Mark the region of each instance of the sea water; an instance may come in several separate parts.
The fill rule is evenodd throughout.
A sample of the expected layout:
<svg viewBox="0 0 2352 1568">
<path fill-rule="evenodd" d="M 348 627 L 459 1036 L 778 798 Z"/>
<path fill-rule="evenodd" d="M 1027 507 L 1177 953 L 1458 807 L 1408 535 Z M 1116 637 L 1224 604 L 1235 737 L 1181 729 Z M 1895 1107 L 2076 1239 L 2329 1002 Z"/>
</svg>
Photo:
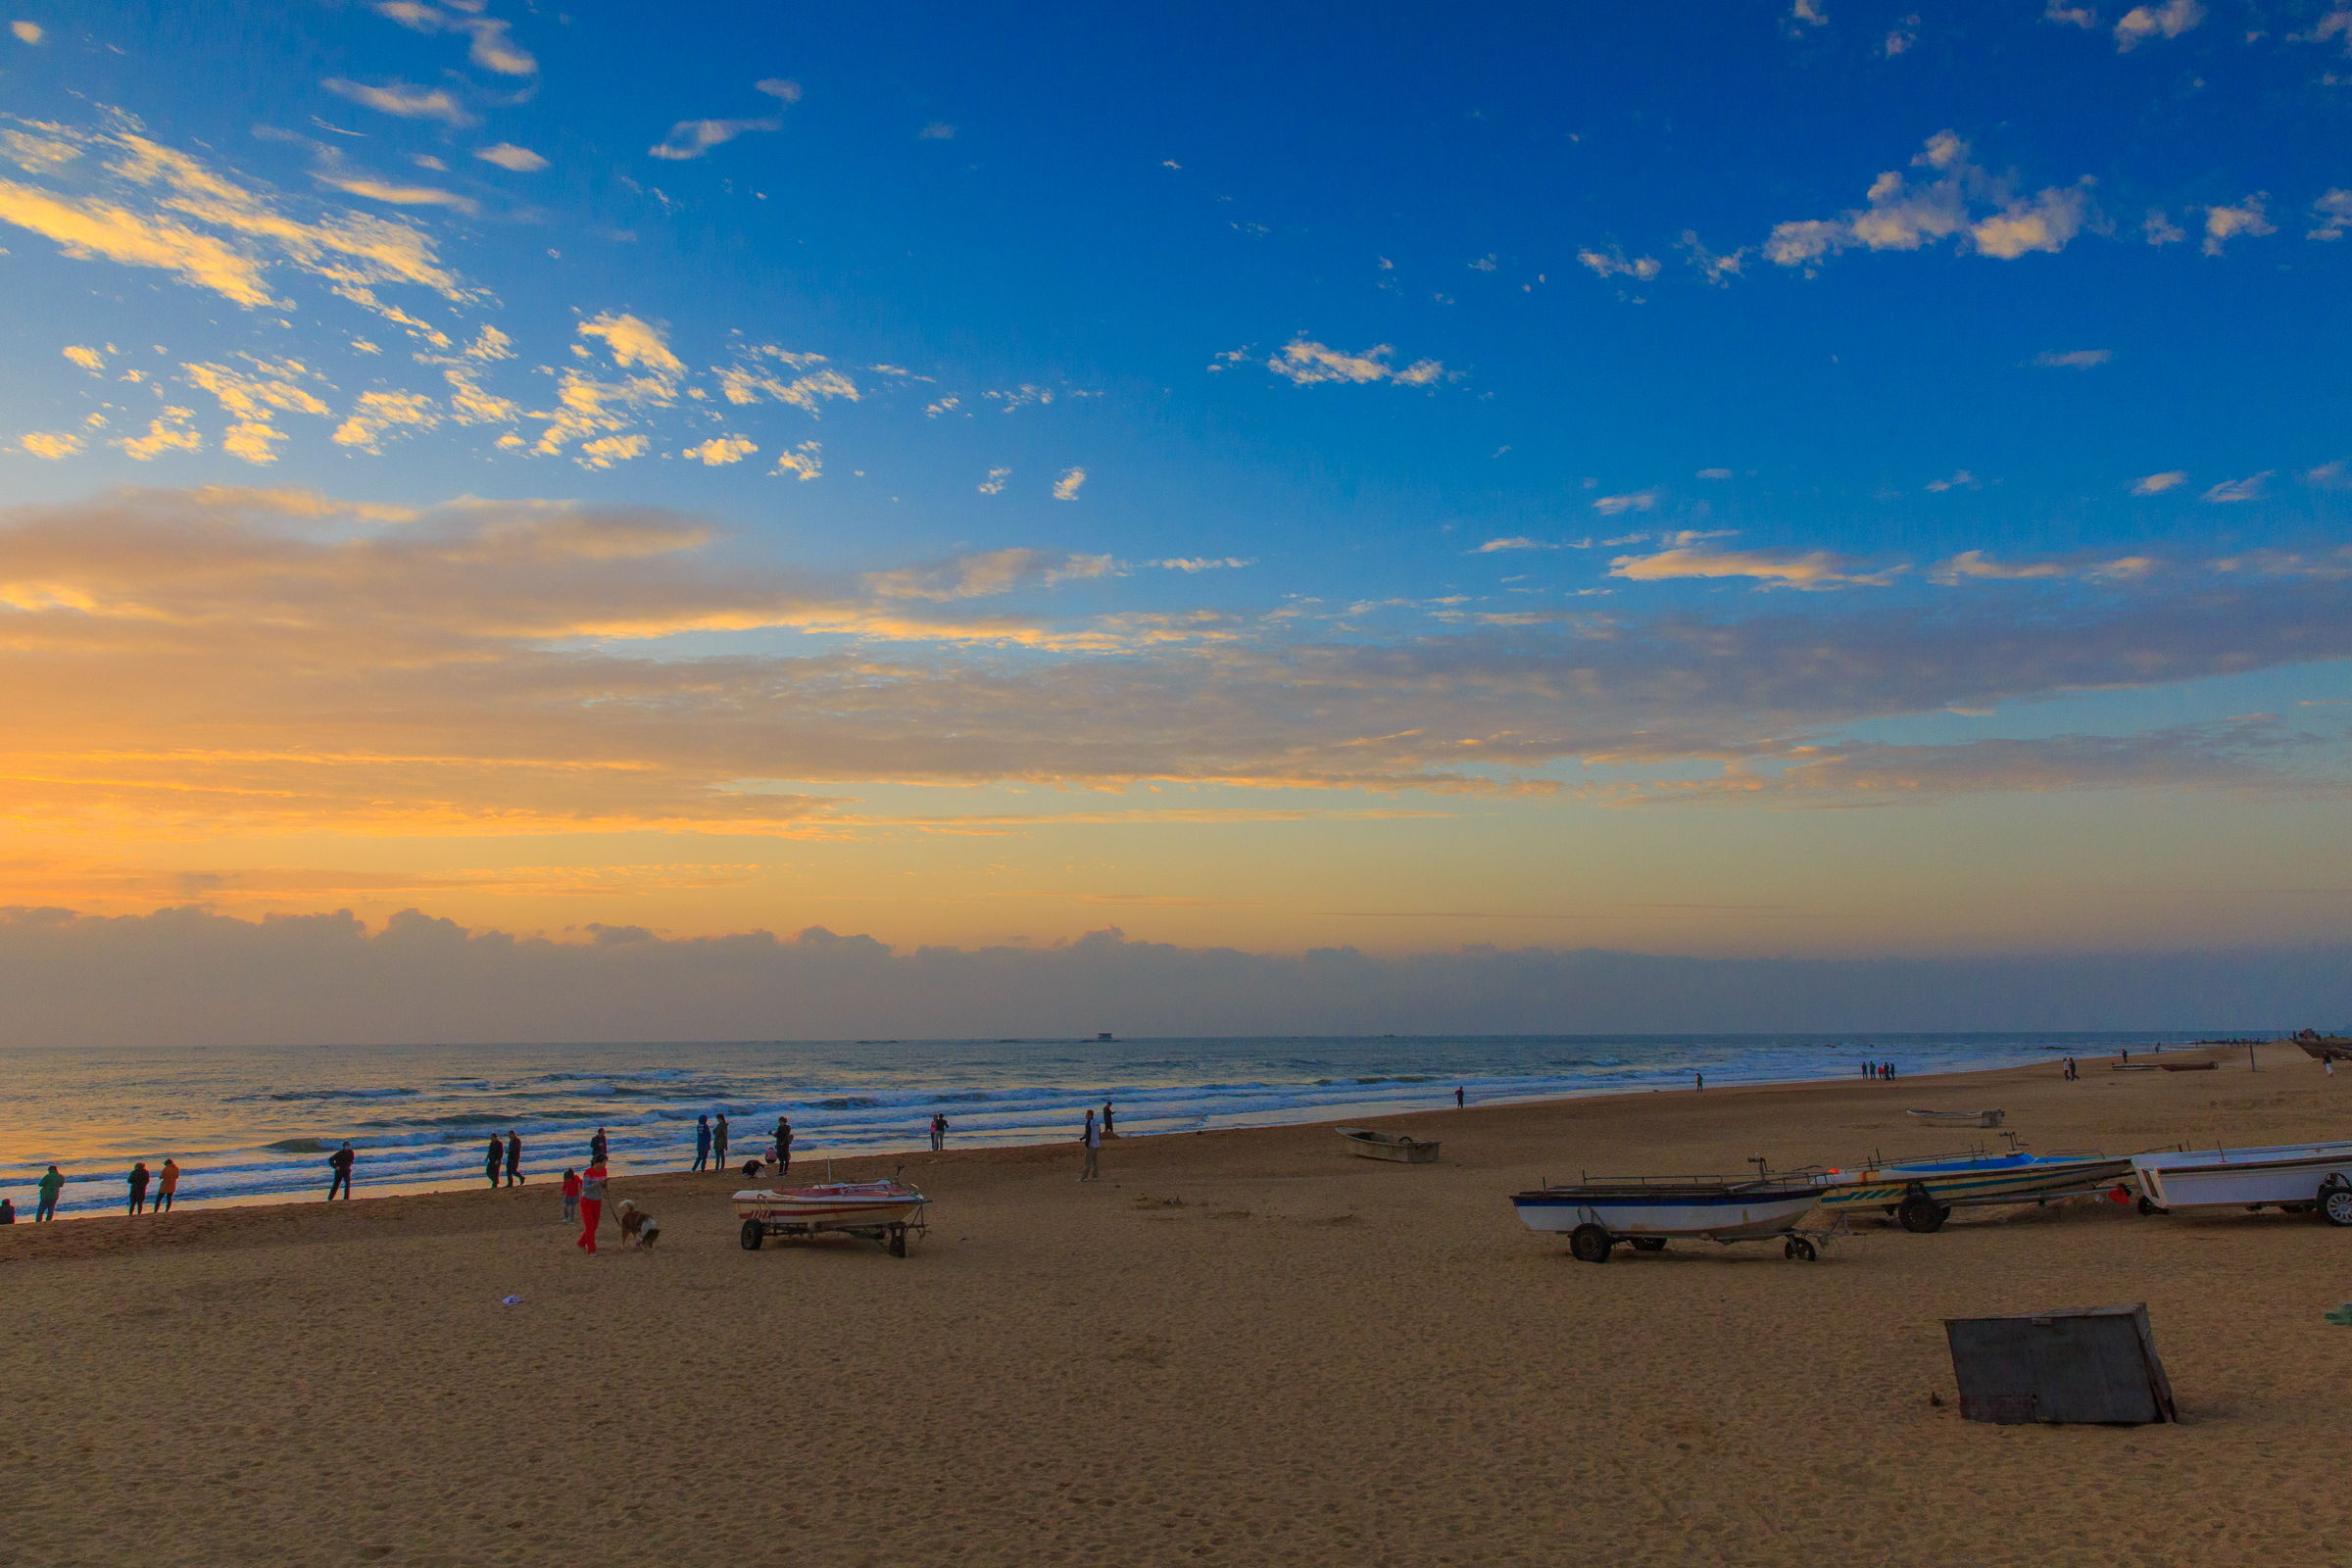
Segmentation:
<svg viewBox="0 0 2352 1568">
<path fill-rule="evenodd" d="M 829 1156 L 925 1149 L 932 1114 L 949 1117 L 951 1148 L 1074 1139 L 1087 1109 L 1113 1101 L 1121 1137 L 1449 1108 L 1457 1085 L 1472 1104 L 1659 1089 L 1690 1090 L 1700 1072 L 1711 1086 L 1860 1076 L 1862 1062 L 1891 1060 L 1903 1076 L 2100 1055 L 2191 1038 L 2159 1034 L 1707 1036 L 1352 1037 L 1102 1041 L 1030 1040 L 13 1050 L 0 1054 L 0 1190 L 30 1219 L 36 1181 L 53 1160 L 68 1178 L 60 1213 L 120 1211 L 132 1163 L 178 1160 L 180 1204 L 325 1194 L 328 1154 L 348 1139 L 359 1153 L 354 1180 L 362 1191 L 420 1191 L 482 1183 L 488 1141 L 513 1129 L 524 1139 L 523 1173 L 534 1182 L 585 1164 L 590 1135 L 605 1128 L 614 1171 L 683 1170 L 692 1163 L 698 1115 L 728 1116 L 733 1164 L 767 1149 L 779 1114 L 793 1123 L 795 1169 Z"/>
</svg>

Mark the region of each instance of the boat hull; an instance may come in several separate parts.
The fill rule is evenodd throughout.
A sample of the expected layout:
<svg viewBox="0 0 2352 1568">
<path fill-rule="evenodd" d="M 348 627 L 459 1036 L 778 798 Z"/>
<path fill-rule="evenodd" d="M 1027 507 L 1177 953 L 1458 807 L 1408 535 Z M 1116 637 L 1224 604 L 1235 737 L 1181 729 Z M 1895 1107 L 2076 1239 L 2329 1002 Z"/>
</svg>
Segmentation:
<svg viewBox="0 0 2352 1568">
<path fill-rule="evenodd" d="M 733 1195 L 737 1217 L 779 1228 L 845 1230 L 887 1227 L 916 1223 L 928 1200 L 924 1195 L 890 1184 L 842 1185 L 791 1190 L 743 1190 Z"/>
<path fill-rule="evenodd" d="M 1433 1163 L 1439 1158 L 1440 1142 L 1416 1140 L 1394 1134 L 1384 1135 L 1351 1128 L 1338 1128 L 1338 1132 L 1352 1152 L 1362 1157 L 1408 1163 Z"/>
<path fill-rule="evenodd" d="M 1818 1195 L 1809 1189 L 1721 1194 L 1662 1192 L 1654 1194 L 1596 1193 L 1566 1189 L 1515 1195 L 1512 1200 L 1522 1222 L 1538 1233 L 1568 1233 L 1588 1224 L 1599 1226 L 1613 1237 L 1689 1237 L 1733 1240 L 1784 1234 L 1817 1203 Z"/>
<path fill-rule="evenodd" d="M 2284 1146 L 2142 1154 L 2132 1160 L 2149 1200 L 2163 1208 L 2234 1207 L 2312 1202 L 2330 1174 L 2352 1182 L 2352 1141 L 2318 1145 Z"/>
<path fill-rule="evenodd" d="M 2132 1156 L 2066 1158 L 2020 1155 L 1881 1167 L 1842 1177 L 1823 1192 L 1820 1201 L 1827 1208 L 1893 1207 L 1915 1191 L 1924 1191 L 1932 1202 L 1947 1207 L 1958 1202 L 2028 1200 L 2046 1194 L 2094 1188 L 2132 1173 Z"/>
</svg>

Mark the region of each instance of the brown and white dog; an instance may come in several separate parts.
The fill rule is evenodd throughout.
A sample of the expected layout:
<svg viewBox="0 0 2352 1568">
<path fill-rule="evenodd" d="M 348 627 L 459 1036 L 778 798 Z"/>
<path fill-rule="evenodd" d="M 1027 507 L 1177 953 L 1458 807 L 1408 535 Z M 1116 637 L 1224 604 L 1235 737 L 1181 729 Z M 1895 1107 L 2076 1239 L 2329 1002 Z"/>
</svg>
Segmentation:
<svg viewBox="0 0 2352 1568">
<path fill-rule="evenodd" d="M 640 1249 L 652 1247 L 658 1239 L 660 1228 L 658 1220 L 637 1206 L 632 1200 L 623 1199 L 618 1201 L 616 1209 L 622 1235 L 622 1244 L 625 1249 L 633 1241 Z"/>
</svg>

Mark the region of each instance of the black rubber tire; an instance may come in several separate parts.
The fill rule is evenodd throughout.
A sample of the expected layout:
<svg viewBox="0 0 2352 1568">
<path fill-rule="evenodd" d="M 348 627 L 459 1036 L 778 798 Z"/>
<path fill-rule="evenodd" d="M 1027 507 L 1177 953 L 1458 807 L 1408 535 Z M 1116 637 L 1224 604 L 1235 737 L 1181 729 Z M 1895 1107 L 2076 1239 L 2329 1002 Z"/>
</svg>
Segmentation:
<svg viewBox="0 0 2352 1568">
<path fill-rule="evenodd" d="M 907 1254 L 907 1244 L 906 1232 L 903 1227 L 893 1227 L 886 1247 L 891 1256 L 904 1259 Z"/>
<path fill-rule="evenodd" d="M 2136 1205 L 2137 1213 L 2144 1217 L 2166 1211 L 2160 1209 L 2151 1199 L 2143 1195 L 2137 1200 Z"/>
<path fill-rule="evenodd" d="M 1949 1211 L 1938 1206 L 1923 1194 L 1914 1194 L 1905 1198 L 1897 1209 L 1898 1222 L 1905 1231 L 1917 1234 L 1931 1234 L 1939 1229 Z"/>
<path fill-rule="evenodd" d="M 1788 1259 L 1793 1259 L 1795 1252 L 1795 1244 L 1792 1238 L 1784 1241 L 1784 1258 Z"/>
<path fill-rule="evenodd" d="M 1814 1244 L 1807 1238 L 1798 1237 L 1790 1239 L 1789 1250 L 1798 1261 L 1812 1262 L 1817 1260 L 1818 1252 Z"/>
<path fill-rule="evenodd" d="M 760 1249 L 764 1238 L 764 1228 L 758 1219 L 746 1219 L 743 1223 L 740 1235 L 741 1246 L 747 1250 L 757 1250 Z"/>
<path fill-rule="evenodd" d="M 2318 1208 L 2323 1218 L 2328 1225 L 2336 1227 L 2352 1227 L 2352 1186 L 2339 1182 L 2321 1188 L 2318 1197 Z"/>
<path fill-rule="evenodd" d="M 1631 1245 L 1636 1250 L 1647 1252 L 1658 1252 L 1664 1250 L 1667 1245 L 1667 1239 L 1660 1237 L 1641 1237 L 1631 1239 Z"/>
<path fill-rule="evenodd" d="M 1579 1260 L 1593 1263 L 1605 1263 L 1609 1258 L 1613 1243 L 1607 1232 L 1597 1225 L 1586 1224 L 1576 1228 L 1570 1235 L 1570 1248 L 1572 1254 Z"/>
</svg>

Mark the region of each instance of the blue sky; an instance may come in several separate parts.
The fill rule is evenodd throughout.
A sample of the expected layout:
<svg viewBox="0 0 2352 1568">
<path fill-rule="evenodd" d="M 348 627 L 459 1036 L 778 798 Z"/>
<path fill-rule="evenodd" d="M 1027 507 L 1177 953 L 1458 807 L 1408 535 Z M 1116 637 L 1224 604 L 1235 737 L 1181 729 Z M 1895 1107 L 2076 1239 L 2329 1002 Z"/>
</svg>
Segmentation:
<svg viewBox="0 0 2352 1568">
<path fill-rule="evenodd" d="M 222 779 L 220 797 L 292 802 L 188 811 L 111 772 L 97 818 L 32 790 L 28 883 L 86 906 L 99 862 L 279 868 L 297 841 L 345 868 L 387 835 L 363 801 L 430 795 L 440 826 L 403 825 L 404 866 L 508 835 L 668 836 L 874 832 L 908 790 L 956 789 L 973 816 L 1025 812 L 1012 790 L 1204 794 L 1234 812 L 1389 813 L 1311 864 L 1404 853 L 1415 813 L 1498 812 L 1497 842 L 1575 858 L 1637 803 L 1721 812 L 1726 845 L 1822 830 L 1757 820 L 1774 810 L 1919 803 L 2016 856 L 2011 810 L 2055 817 L 2127 794 L 2168 856 L 2226 799 L 2283 874 L 2340 808 L 2352 450 L 2346 389 L 2352 13 L 2325 5 L 1587 7 L 1188 10 L 1180 14 L 737 6 L 553 10 L 399 0 L 285 9 L 17 8 L 0 46 L 1 466 L 27 642 L 86 672 L 88 702 L 23 756 L 392 757 L 363 780 Z M 652 769 L 669 791 L 623 799 L 493 778 L 501 739 L 537 727 L 564 767 Z M 225 623 L 299 629 L 368 694 L 352 709 L 288 687 L 286 656 L 220 641 Z M 234 722 L 145 712 L 124 686 L 168 668 L 203 668 Z M 432 725 L 370 729 L 356 714 L 399 710 L 393 670 L 474 679 Z M 1259 850 L 1204 849 L 1190 909 L 1250 881 Z M 352 901 L 351 887 L 261 878 L 255 907 Z M 90 616 L 138 619 L 147 640 L 101 670 Z M 777 915 L 691 901 L 662 908 L 678 930 Z M 400 769 L 428 754 L 484 770 L 455 792 Z M 1128 861 L 1090 895 L 1168 876 L 1187 853 Z M 1329 931 L 1298 910 L 1249 929 L 1263 944 Z M 1040 827 L 1031 871 L 1076 858 Z M 2341 903 L 2288 934 L 2339 935 Z M 172 891 L 131 877 L 126 907 Z"/>
</svg>

